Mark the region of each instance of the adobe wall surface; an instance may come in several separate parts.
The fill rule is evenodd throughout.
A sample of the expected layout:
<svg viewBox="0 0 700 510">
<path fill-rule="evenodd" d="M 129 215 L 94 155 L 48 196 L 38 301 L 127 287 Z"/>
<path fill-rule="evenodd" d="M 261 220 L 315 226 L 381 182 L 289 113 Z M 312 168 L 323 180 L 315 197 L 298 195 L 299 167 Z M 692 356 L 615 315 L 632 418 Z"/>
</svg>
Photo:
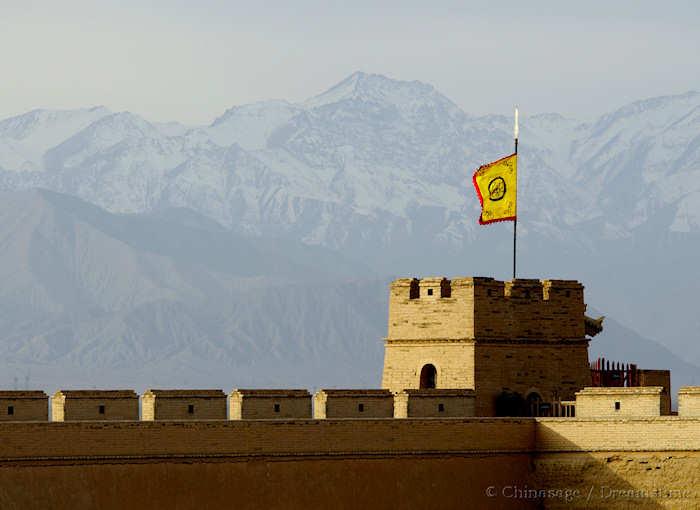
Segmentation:
<svg viewBox="0 0 700 510">
<path fill-rule="evenodd" d="M 11 510 L 64 510 L 86 509 L 115 510 L 147 508 L 189 510 L 212 508 L 247 510 L 344 509 L 461 510 L 468 508 L 488 509 L 491 502 L 485 495 L 485 488 L 492 484 L 505 485 L 514 480 L 526 480 L 529 473 L 529 455 L 521 453 L 475 454 L 461 456 L 442 456 L 419 454 L 412 456 L 391 455 L 374 457 L 333 458 L 329 457 L 292 459 L 256 458 L 244 461 L 167 460 L 144 463 L 96 463 L 64 465 L 39 464 L 26 468 L 0 467 L 0 508 Z M 508 501 L 496 508 L 519 510 L 536 508 L 535 503 Z"/>
<path fill-rule="evenodd" d="M 397 392 L 407 388 L 419 388 L 421 368 L 429 363 L 437 368 L 436 388 L 477 388 L 477 415 L 494 415 L 494 398 L 504 390 L 519 392 L 524 398 L 530 391 L 537 391 L 544 401 L 571 400 L 578 389 L 591 384 L 584 319 L 583 285 L 574 281 L 520 279 L 508 282 L 475 277 L 451 279 L 449 297 L 441 297 L 441 288 L 446 281 L 441 278 L 399 279 L 393 282 L 390 289 L 388 333 L 386 338 L 382 387 Z M 417 283 L 419 292 L 411 294 L 411 287 Z"/>
<path fill-rule="evenodd" d="M 38 392 L 43 396 L 14 398 L 8 395 L 15 392 L 0 392 L 0 421 L 48 421 L 48 396 L 42 392 Z"/>
<path fill-rule="evenodd" d="M 312 398 L 310 394 L 303 396 L 258 396 L 242 395 L 235 392 L 230 395 L 229 400 L 230 419 L 289 419 L 293 418 L 308 419 L 312 418 Z"/>
<path fill-rule="evenodd" d="M 441 297 L 440 291 L 442 278 L 424 278 L 418 281 L 418 297 L 411 297 L 412 279 L 404 278 L 395 280 L 390 287 L 389 306 L 388 339 L 402 340 L 455 339 L 533 339 L 542 340 L 581 339 L 585 338 L 583 286 L 577 281 L 519 279 L 506 282 L 481 277 L 453 278 L 449 283 L 451 289 L 449 297 Z"/>
<path fill-rule="evenodd" d="M 680 388 L 678 395 L 678 414 L 682 417 L 687 417 L 700 418 L 700 386 L 696 386 L 692 387 L 688 386 Z"/>
<path fill-rule="evenodd" d="M 647 417 L 660 416 L 665 408 L 665 402 L 662 398 L 663 388 L 659 386 L 655 387 L 641 387 L 587 387 L 576 393 L 576 416 L 580 418 L 588 418 Z"/>
<path fill-rule="evenodd" d="M 644 419 L 596 419 L 538 418 L 536 430 L 536 453 L 533 457 L 534 479 L 531 484 L 539 489 L 552 490 L 551 494 L 543 499 L 543 509 L 621 509 L 634 508 L 657 509 L 681 509 L 700 508 L 700 419 L 685 419 L 663 416 Z M 563 490 L 569 490 L 568 498 L 564 497 Z"/>
<path fill-rule="evenodd" d="M 469 340 L 464 340 L 445 343 L 424 341 L 407 343 L 388 341 L 385 346 L 382 387 L 395 392 L 408 388 L 419 388 L 421 368 L 427 364 L 433 364 L 437 370 L 436 388 L 474 388 L 474 342 Z"/>
<path fill-rule="evenodd" d="M 513 343 L 509 344 L 477 344 L 475 351 L 475 369 L 476 411 L 478 416 L 493 416 L 495 412 L 495 399 L 505 389 L 517 392 L 524 398 L 532 391 L 537 392 L 545 402 L 561 400 L 573 400 L 576 391 L 591 384 L 591 377 L 587 351 L 588 341 L 564 345 L 532 344 Z"/>
<path fill-rule="evenodd" d="M 496 280 L 477 284 L 474 289 L 474 332 L 476 338 L 495 339 L 533 339 L 540 340 L 583 339 L 585 335 L 583 286 L 576 281 L 518 279 L 513 281 L 501 282 Z"/>
<path fill-rule="evenodd" d="M 451 296 L 447 298 L 440 298 L 440 283 L 443 278 L 425 278 L 420 281 L 421 292 L 418 298 L 410 299 L 411 279 L 403 278 L 394 281 L 390 286 L 388 332 L 388 339 L 403 339 L 422 340 L 440 338 L 445 339 L 474 338 L 473 319 L 473 299 L 474 287 L 472 278 L 456 278 L 451 281 Z M 427 289 L 433 289 L 433 295 L 427 295 Z"/>
<path fill-rule="evenodd" d="M 591 451 L 700 451 L 700 418 L 692 419 L 684 419 L 674 416 L 663 416 L 654 418 L 603 419 L 566 418 L 537 418 L 536 441 L 538 451 Z"/>
<path fill-rule="evenodd" d="M 529 454 L 535 434 L 532 420 L 401 420 L 332 420 L 91 423 L 0 423 L 0 508 L 36 509 L 115 508 L 251 508 L 407 508 L 464 508 L 465 499 L 480 508 L 488 508 L 485 488 L 492 483 L 504 484 L 529 477 Z M 500 508 L 526 508 L 516 501 Z"/>
<path fill-rule="evenodd" d="M 403 392 L 396 395 L 395 400 L 395 417 L 399 418 L 442 417 L 470 417 L 475 416 L 475 398 L 473 394 L 469 395 L 448 395 L 410 394 Z"/>
<path fill-rule="evenodd" d="M 226 402 L 226 397 L 222 396 L 217 398 L 155 398 L 154 417 L 155 420 L 201 420 L 218 419 L 223 420 L 227 419 Z M 194 412 L 189 414 L 188 409 L 190 405 L 194 405 Z"/>
<path fill-rule="evenodd" d="M 671 415 L 671 375 L 670 370 L 638 369 L 640 386 L 660 386 L 665 390 L 662 394 L 661 413 L 663 415 Z"/>
<path fill-rule="evenodd" d="M 392 394 L 383 396 L 367 395 L 345 396 L 336 396 L 328 395 L 325 400 L 325 417 L 329 419 L 338 418 L 393 418 L 394 414 L 394 398 Z M 315 405 L 324 405 L 323 399 L 315 399 Z"/>
<path fill-rule="evenodd" d="M 200 508 L 204 507 L 267 508 L 646 508 L 700 508 L 700 419 L 660 417 L 651 419 L 606 420 L 551 418 L 526 419 L 494 418 L 257 421 L 0 423 L 0 508 Z M 528 497 L 528 490 L 545 491 L 544 496 Z"/>
<path fill-rule="evenodd" d="M 138 398 L 112 399 L 86 398 L 76 399 L 66 398 L 62 404 L 58 399 L 52 396 L 52 419 L 57 422 L 61 416 L 64 421 L 99 420 L 107 421 L 116 420 L 139 420 Z M 104 406 L 104 414 L 99 413 L 100 406 Z M 58 409 L 63 408 L 62 414 Z"/>
</svg>

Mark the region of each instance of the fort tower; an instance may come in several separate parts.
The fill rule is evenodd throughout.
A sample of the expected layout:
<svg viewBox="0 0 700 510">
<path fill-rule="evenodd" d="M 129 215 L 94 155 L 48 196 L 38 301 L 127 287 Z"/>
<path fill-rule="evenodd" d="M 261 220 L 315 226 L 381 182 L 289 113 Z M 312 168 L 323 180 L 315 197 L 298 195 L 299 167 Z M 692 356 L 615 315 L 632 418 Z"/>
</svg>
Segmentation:
<svg viewBox="0 0 700 510">
<path fill-rule="evenodd" d="M 583 287 L 578 281 L 520 279 L 505 282 L 483 277 L 445 278 L 397 279 L 390 286 L 388 333 L 386 337 L 382 387 L 395 392 L 416 388 L 467 388 L 476 390 L 476 414 L 480 416 L 527 414 L 545 404 L 574 399 L 576 392 L 591 384 L 583 291 Z"/>
</svg>

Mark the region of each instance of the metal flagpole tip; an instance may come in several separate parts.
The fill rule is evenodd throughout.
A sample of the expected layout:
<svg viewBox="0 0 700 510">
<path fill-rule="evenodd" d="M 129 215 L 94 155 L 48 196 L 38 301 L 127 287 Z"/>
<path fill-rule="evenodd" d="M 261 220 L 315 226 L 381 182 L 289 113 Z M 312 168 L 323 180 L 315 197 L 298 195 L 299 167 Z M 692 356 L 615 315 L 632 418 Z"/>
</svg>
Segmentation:
<svg viewBox="0 0 700 510">
<path fill-rule="evenodd" d="M 519 133 L 519 120 L 518 122 L 519 116 L 518 108 L 519 107 L 515 106 L 514 125 L 514 139 L 518 139 Z"/>
</svg>

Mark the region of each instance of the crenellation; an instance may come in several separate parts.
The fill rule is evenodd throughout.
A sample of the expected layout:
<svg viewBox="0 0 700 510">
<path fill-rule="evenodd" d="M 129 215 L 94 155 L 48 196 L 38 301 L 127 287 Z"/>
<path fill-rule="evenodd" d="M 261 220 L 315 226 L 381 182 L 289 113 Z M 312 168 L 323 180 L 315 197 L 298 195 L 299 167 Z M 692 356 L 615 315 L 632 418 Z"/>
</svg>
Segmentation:
<svg viewBox="0 0 700 510">
<path fill-rule="evenodd" d="M 11 391 L 0 391 L 0 421 L 48 421 L 48 395 L 42 391 L 15 390 Z"/>
<path fill-rule="evenodd" d="M 588 363 L 588 341 L 585 330 L 585 304 L 583 300 L 583 286 L 577 281 L 557 280 L 519 279 L 505 282 L 486 277 L 461 277 L 448 280 L 442 276 L 419 279 L 400 279 L 395 281 L 390 290 L 388 335 L 385 340 L 385 358 L 382 386 L 393 391 L 421 387 L 422 368 L 430 364 L 437 369 L 435 383 L 437 388 L 459 387 L 477 389 L 477 414 L 492 415 L 495 411 L 495 398 L 503 392 L 514 392 L 525 398 L 531 392 L 544 399 L 573 399 L 575 391 L 591 383 Z M 439 297 L 436 292 L 446 281 L 450 282 L 450 298 Z M 530 370 L 532 352 L 539 355 L 540 370 Z M 411 282 L 419 288 L 417 296 L 412 299 L 406 298 Z"/>
<path fill-rule="evenodd" d="M 311 394 L 306 389 L 234 389 L 229 396 L 229 420 L 254 419 L 310 419 L 312 415 L 312 401 Z"/>
<path fill-rule="evenodd" d="M 171 389 L 167 390 L 149 389 L 142 395 L 142 419 L 146 421 L 163 420 L 223 420 L 227 419 L 226 395 L 219 389 L 200 390 L 196 389 Z"/>
<path fill-rule="evenodd" d="M 67 421 L 81 421 L 85 420 L 96 421 L 139 420 L 138 401 L 138 395 L 132 390 L 58 390 L 51 398 L 52 421 L 56 422 Z"/>
</svg>

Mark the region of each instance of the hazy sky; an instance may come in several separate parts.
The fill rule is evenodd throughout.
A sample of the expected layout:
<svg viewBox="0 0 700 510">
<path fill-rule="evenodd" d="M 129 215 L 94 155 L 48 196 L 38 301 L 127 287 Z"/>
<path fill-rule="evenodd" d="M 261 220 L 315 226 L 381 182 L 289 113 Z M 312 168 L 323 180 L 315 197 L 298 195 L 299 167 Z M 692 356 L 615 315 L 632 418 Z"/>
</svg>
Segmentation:
<svg viewBox="0 0 700 510">
<path fill-rule="evenodd" d="M 524 113 L 554 111 L 587 119 L 636 99 L 700 89 L 700 3 L 689 1 L 496 2 L 405 1 L 399 2 L 334 1 L 242 2 L 205 0 L 193 1 L 64 1 L 0 0 L 0 118 L 39 108 L 70 108 L 102 104 L 116 111 L 129 110 L 152 120 L 177 120 L 187 123 L 208 123 L 232 105 L 273 98 L 298 101 L 321 92 L 357 70 L 430 83 L 470 113 L 509 113 L 516 102 Z"/>
</svg>

